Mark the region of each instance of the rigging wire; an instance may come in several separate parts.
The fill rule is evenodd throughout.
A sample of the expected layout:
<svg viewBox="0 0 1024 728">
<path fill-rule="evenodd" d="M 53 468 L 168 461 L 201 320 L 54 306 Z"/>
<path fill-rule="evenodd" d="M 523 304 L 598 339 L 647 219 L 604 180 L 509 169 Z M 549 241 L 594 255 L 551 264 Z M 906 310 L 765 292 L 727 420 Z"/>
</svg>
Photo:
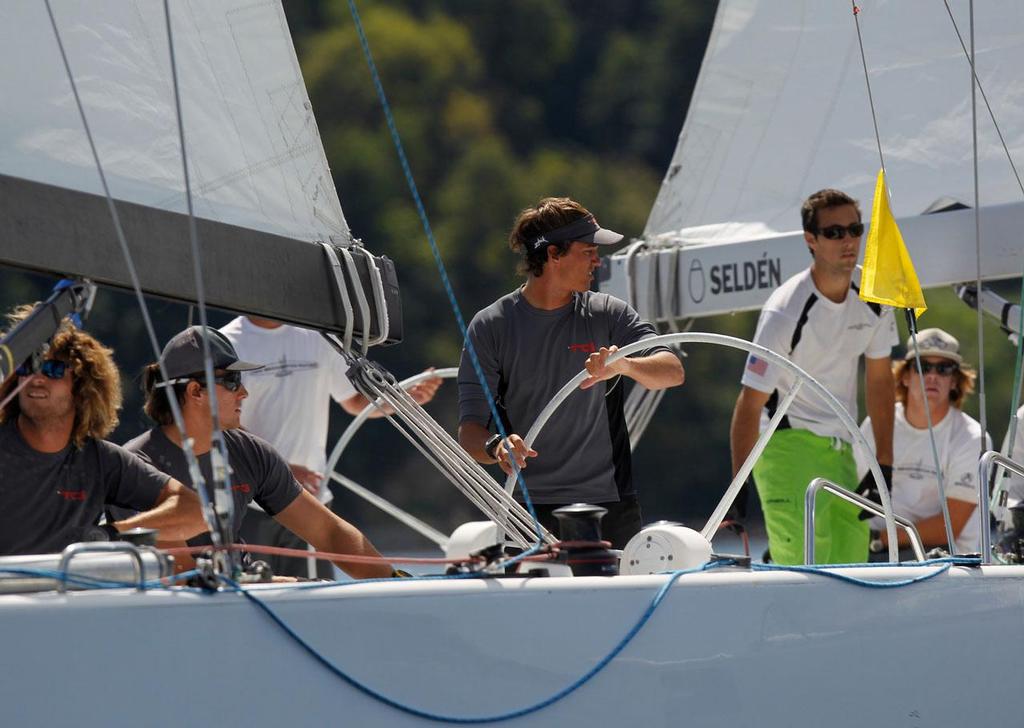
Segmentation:
<svg viewBox="0 0 1024 728">
<path fill-rule="evenodd" d="M 85 112 L 51 5 L 50 0 L 45 0 L 46 7 L 65 70 L 99 177 L 122 256 L 126 265 L 143 320 L 147 335 L 163 380 L 168 381 L 166 368 L 161 356 L 161 350 L 142 290 L 140 281 L 119 215 L 110 190 L 104 169 L 99 157 L 92 131 Z M 192 481 L 204 500 L 203 513 L 214 539 L 218 539 L 219 516 L 207 505 L 210 501 L 205 481 L 198 466 L 198 461 L 193 451 L 191 439 L 183 437 L 182 446 Z M 181 432 L 185 432 L 183 419 L 179 404 L 171 389 L 168 387 L 168 401 L 173 421 Z"/>
<path fill-rule="evenodd" d="M 209 338 L 206 306 L 196 220 L 194 212 L 184 130 L 183 117 L 172 28 L 169 0 L 164 0 L 164 8 L 177 123 L 189 226 L 189 231 L 197 305 L 201 327 L 204 372 L 212 426 L 212 445 L 210 456 L 215 502 L 218 511 L 219 538 L 226 543 L 232 540 L 234 502 L 229 490 L 230 468 L 226 443 L 219 422 L 219 406 Z M 237 562 L 231 560 L 226 564 L 234 572 L 238 566 Z M 168 388 L 168 396 L 173 399 L 173 389 Z M 188 437 L 186 431 L 181 429 L 182 438 Z"/>
<path fill-rule="evenodd" d="M 931 414 L 926 392 L 917 339 L 916 315 L 912 309 L 906 309 L 908 325 L 926 418 L 930 444 L 935 468 L 937 485 L 949 552 L 955 556 L 955 543 L 946 495 L 945 482 L 937 447 Z M 888 194 L 888 178 L 885 174 L 885 166 L 876 113 L 866 61 L 859 18 L 860 10 L 855 0 L 851 0 L 854 19 L 872 120 L 883 177 L 886 183 L 881 191 L 882 194 Z"/>
<path fill-rule="evenodd" d="M 975 242 L 976 264 L 976 290 L 981 292 L 981 241 L 980 218 L 980 193 L 979 184 L 977 123 L 975 45 L 974 0 L 969 0 L 970 26 L 971 107 L 972 131 Z M 980 304 L 977 308 L 978 366 L 978 383 L 979 421 L 982 433 L 979 457 L 984 454 L 986 445 L 984 433 L 987 433 L 986 398 L 983 313 Z M 982 526 L 987 528 L 988 524 Z"/>
<path fill-rule="evenodd" d="M 421 197 L 416 184 L 388 101 L 354 0 L 347 0 L 358 36 L 386 121 L 403 173 L 411 194 L 438 270 L 475 373 L 481 385 L 497 429 L 503 441 L 508 442 L 508 434 L 496 407 L 495 400 L 480 365 L 478 357 L 441 256 Z M 509 461 L 524 498 L 525 504 L 534 522 L 536 541 L 532 548 L 508 561 L 510 565 L 539 549 L 543 542 L 542 531 L 526 483 L 514 458 L 510 456 Z"/>
<path fill-rule="evenodd" d="M 1024 198 L 1024 185 L 988 98 L 981 80 L 978 76 L 972 53 L 968 49 L 948 1 L 944 0 L 946 10 L 964 55 L 969 64 L 975 88 L 980 93 L 1011 170 Z M 1015 366 L 1011 402 L 1007 457 L 1012 457 L 1017 425 L 1016 413 L 1020 405 L 1021 393 L 1020 389 L 1022 369 L 1022 354 L 1024 354 L 1024 336 L 1018 334 L 1017 340 Z M 1024 306 L 1019 306 L 1018 332 L 1024 332 Z M 1024 302 L 1024 271 L 1022 271 L 1020 300 Z M 982 294 L 978 288 L 978 296 Z"/>
<path fill-rule="evenodd" d="M 973 31 L 971 36 L 972 42 L 972 51 L 968 50 L 948 0 L 944 0 L 944 5 L 965 57 L 968 61 L 974 86 L 980 93 L 1011 170 L 1024 198 L 1024 185 L 988 98 L 981 80 L 978 76 L 973 51 Z M 1004 455 L 1012 459 L 1015 445 L 1018 422 L 1017 412 L 1020 406 L 1021 394 L 1022 364 L 1024 366 L 1024 305 L 1018 305 L 1019 312 L 1013 381 L 1010 402 L 1008 431 Z M 1019 301 L 1024 302 L 1024 270 L 1022 270 Z M 980 262 L 979 269 L 977 295 L 981 296 L 980 281 Z M 998 479 L 1003 469 L 997 466 L 995 478 Z M 979 347 L 979 360 L 983 360 L 983 350 Z M 982 423 L 983 432 L 987 430 Z M 972 14 L 972 32 L 973 30 L 973 12 Z M 986 410 L 982 407 L 983 416 Z"/>
</svg>

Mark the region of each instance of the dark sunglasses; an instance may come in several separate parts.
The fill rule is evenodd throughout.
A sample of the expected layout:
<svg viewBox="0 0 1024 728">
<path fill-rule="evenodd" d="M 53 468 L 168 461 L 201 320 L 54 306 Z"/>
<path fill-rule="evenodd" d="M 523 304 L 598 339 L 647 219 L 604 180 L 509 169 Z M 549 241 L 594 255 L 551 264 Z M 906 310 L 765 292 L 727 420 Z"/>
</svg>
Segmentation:
<svg viewBox="0 0 1024 728">
<path fill-rule="evenodd" d="M 959 368 L 957 364 L 953 362 L 927 362 L 921 361 L 921 372 L 925 375 L 934 372 L 940 376 L 948 376 L 954 374 Z M 916 372 L 916 367 L 911 368 Z"/>
<path fill-rule="evenodd" d="M 223 386 L 228 392 L 237 392 L 242 386 L 242 376 L 241 372 L 235 371 L 229 371 L 222 375 L 218 375 L 214 376 L 214 382 Z M 205 377 L 197 377 L 196 379 L 201 383 L 205 382 Z"/>
<path fill-rule="evenodd" d="M 848 233 L 850 237 L 855 238 L 862 236 L 865 228 L 864 223 L 857 222 L 845 227 L 840 225 L 833 225 L 825 227 L 819 230 L 819 235 L 830 240 L 838 240 L 843 239 Z"/>
<path fill-rule="evenodd" d="M 38 372 L 50 379 L 57 380 L 63 379 L 68 365 L 63 361 L 52 359 L 43 361 L 40 365 Z M 28 362 L 17 368 L 16 373 L 19 376 L 31 376 L 36 373 Z"/>
<path fill-rule="evenodd" d="M 222 375 L 215 375 L 214 382 L 221 385 L 229 392 L 237 392 L 242 386 L 242 373 L 238 371 L 229 371 Z M 190 376 L 171 380 L 160 386 L 186 383 L 190 381 L 195 381 L 204 386 L 206 381 L 205 376 L 201 374 L 197 374 Z"/>
</svg>

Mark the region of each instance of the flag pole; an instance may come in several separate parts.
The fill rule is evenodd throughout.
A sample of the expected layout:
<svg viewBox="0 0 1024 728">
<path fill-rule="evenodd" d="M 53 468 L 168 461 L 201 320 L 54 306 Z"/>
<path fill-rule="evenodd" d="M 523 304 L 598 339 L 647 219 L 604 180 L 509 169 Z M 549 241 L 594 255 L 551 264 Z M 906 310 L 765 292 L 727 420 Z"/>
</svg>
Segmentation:
<svg viewBox="0 0 1024 728">
<path fill-rule="evenodd" d="M 927 397 L 917 338 L 916 311 L 912 308 L 903 308 L 905 315 L 914 353 L 914 360 L 919 379 L 919 383 L 926 416 L 930 442 L 936 468 L 936 477 L 949 552 L 952 557 L 956 555 L 956 546 L 953 534 L 946 496 L 945 483 L 934 435 L 934 427 L 931 417 L 930 408 Z"/>
</svg>

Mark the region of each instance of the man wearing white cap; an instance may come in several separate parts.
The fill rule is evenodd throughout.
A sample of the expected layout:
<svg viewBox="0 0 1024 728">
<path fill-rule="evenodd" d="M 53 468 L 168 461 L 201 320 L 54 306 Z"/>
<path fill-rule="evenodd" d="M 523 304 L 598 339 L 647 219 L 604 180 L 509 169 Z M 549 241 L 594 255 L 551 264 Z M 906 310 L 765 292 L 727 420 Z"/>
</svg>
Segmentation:
<svg viewBox="0 0 1024 728">
<path fill-rule="evenodd" d="M 905 359 L 894 364 L 893 369 L 896 391 L 892 501 L 894 512 L 914 522 L 926 548 L 948 546 L 928 425 L 929 412 L 944 485 L 952 529 L 958 554 L 980 552 L 980 520 L 978 508 L 978 465 L 983 435 L 980 424 L 961 410 L 965 398 L 974 390 L 975 371 L 962 360 L 957 339 L 941 329 L 930 328 L 919 332 L 917 344 L 924 378 L 924 393 L 914 356 L 913 342 L 908 338 Z M 887 536 L 882 518 L 873 518 L 872 529 L 881 532 L 870 542 L 873 554 L 887 551 Z M 868 472 L 868 460 L 857 447 L 858 474 L 863 476 Z M 869 416 L 860 428 L 869 443 L 874 447 L 873 430 Z M 910 546 L 905 532 L 899 531 L 900 547 Z M 990 439 L 984 434 L 985 450 L 990 449 Z"/>
<path fill-rule="evenodd" d="M 620 549 L 641 526 L 639 501 L 632 481 L 629 442 L 623 411 L 624 375 L 653 390 L 680 385 L 685 375 L 679 358 L 668 348 L 655 346 L 606 366 L 607 358 L 620 347 L 655 336 L 657 331 L 622 300 L 589 290 L 600 263 L 599 246 L 617 244 L 624 236 L 602 228 L 588 210 L 570 198 L 544 198 L 519 214 L 508 239 L 510 247 L 523 256 L 520 272 L 526 275 L 526 284 L 477 313 L 469 327 L 469 335 L 509 438 L 503 442 L 468 352 L 464 349 L 459 372 L 460 443 L 479 463 L 498 463 L 504 472 L 511 473 L 510 458 L 514 457 L 522 473 L 542 524 L 557 534 L 558 526 L 552 511 L 562 505 L 585 502 L 606 507 L 602 535 Z M 591 375 L 546 424 L 533 448 L 527 447 L 520 434 L 528 430 L 557 390 L 585 367 Z"/>
</svg>

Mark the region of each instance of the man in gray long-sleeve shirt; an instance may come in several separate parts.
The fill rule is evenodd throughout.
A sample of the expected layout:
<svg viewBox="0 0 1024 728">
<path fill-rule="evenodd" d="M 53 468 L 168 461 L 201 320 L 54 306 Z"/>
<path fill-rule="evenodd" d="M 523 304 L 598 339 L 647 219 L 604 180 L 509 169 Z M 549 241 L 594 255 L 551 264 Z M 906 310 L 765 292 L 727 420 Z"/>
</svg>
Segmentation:
<svg viewBox="0 0 1024 728">
<path fill-rule="evenodd" d="M 655 329 L 620 299 L 590 291 L 594 271 L 599 267 L 598 246 L 619 243 L 623 236 L 600 227 L 591 213 L 569 198 L 546 198 L 519 214 L 509 238 L 510 248 L 522 254 L 526 284 L 477 313 L 469 326 L 469 335 L 509 436 L 507 442 L 491 432 L 496 426 L 467 352 L 463 352 L 459 375 L 460 443 L 479 463 L 498 463 L 504 472 L 511 473 L 510 457 L 514 457 L 522 473 L 542 524 L 557 534 L 557 521 L 550 513 L 559 506 L 583 501 L 608 508 L 603 524 L 604 537 L 620 549 L 641 527 L 640 505 L 632 482 L 629 440 L 623 413 L 623 375 L 652 390 L 680 385 L 685 375 L 679 358 L 665 347 L 656 347 L 607 365 L 606 361 L 618 348 L 656 335 Z M 585 367 L 591 375 L 547 423 L 531 449 L 518 434 L 526 431 L 559 388 Z"/>
</svg>

